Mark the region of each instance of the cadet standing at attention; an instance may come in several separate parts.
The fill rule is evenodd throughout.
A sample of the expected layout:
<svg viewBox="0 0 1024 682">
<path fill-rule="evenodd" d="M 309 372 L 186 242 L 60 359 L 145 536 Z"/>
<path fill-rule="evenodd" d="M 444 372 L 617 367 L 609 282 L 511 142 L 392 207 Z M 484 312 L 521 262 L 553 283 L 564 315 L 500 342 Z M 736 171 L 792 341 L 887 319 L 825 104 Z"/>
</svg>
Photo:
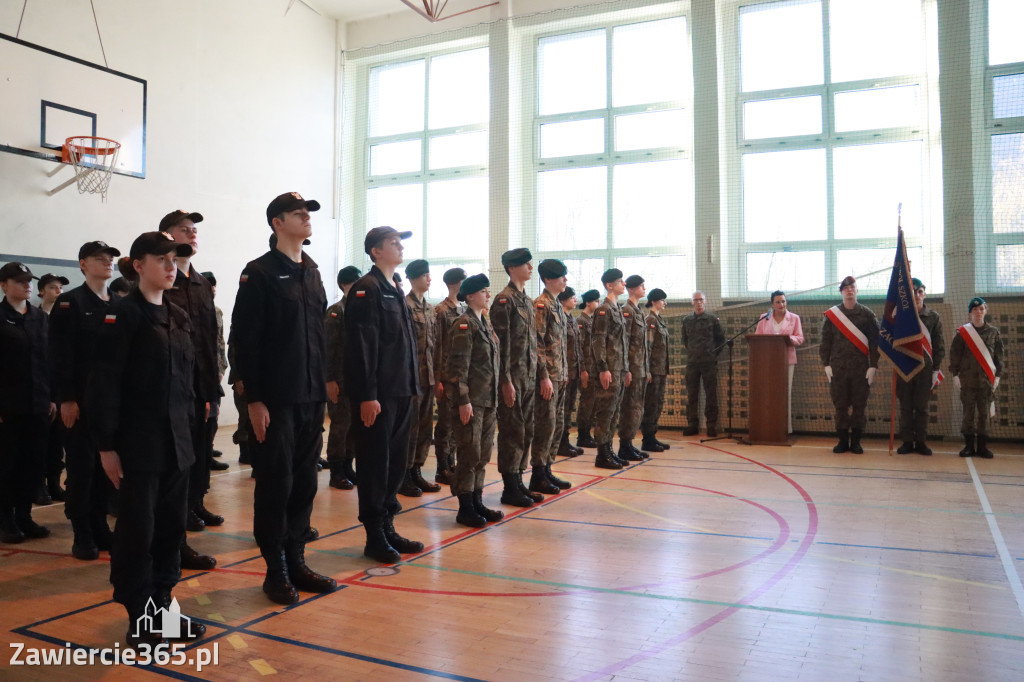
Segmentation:
<svg viewBox="0 0 1024 682">
<path fill-rule="evenodd" d="M 534 437 L 531 448 L 532 456 L 532 473 L 528 490 L 539 493 L 555 494 L 572 486 L 569 482 L 554 476 L 551 471 L 563 425 L 563 412 L 568 372 L 566 355 L 567 325 L 569 321 L 556 297 L 565 290 L 567 268 L 560 260 L 546 259 L 537 266 L 544 289 L 534 302 L 535 326 L 537 330 L 537 393 L 535 405 Z"/>
<path fill-rule="evenodd" d="M 976 296 L 968 304 L 970 322 L 958 328 L 950 349 L 950 370 L 954 377 L 954 383 L 960 391 L 960 397 L 963 408 L 962 429 L 966 446 L 959 453 L 961 457 L 977 456 L 988 459 L 995 455 L 987 446 L 989 420 L 994 391 L 999 387 L 1002 364 L 1003 347 L 998 328 L 986 323 L 985 318 L 988 312 L 987 302 Z"/>
<path fill-rule="evenodd" d="M 338 586 L 332 578 L 318 574 L 306 565 L 303 551 L 317 486 L 317 461 L 322 450 L 325 403 L 327 399 L 324 363 L 325 347 L 323 318 L 326 310 L 326 295 L 317 265 L 302 249 L 303 243 L 312 233 L 310 212 L 320 209 L 320 204 L 293 192 L 279 195 L 266 208 L 266 219 L 277 241 L 269 252 L 247 264 L 242 271 L 232 319 L 232 339 L 235 349 L 236 391 L 245 396 L 253 436 L 251 456 L 255 476 L 253 532 L 267 567 L 263 590 L 272 602 L 288 605 L 299 601 L 298 590 L 319 593 L 333 592 Z"/>
<path fill-rule="evenodd" d="M 558 443 L 556 455 L 574 457 L 583 453 L 582 449 L 572 445 L 569 440 L 569 431 L 571 427 L 573 411 L 576 406 L 579 390 L 581 373 L 583 372 L 582 357 L 582 348 L 580 340 L 580 331 L 576 321 L 571 313 L 577 304 L 577 296 L 572 287 L 568 287 L 558 295 L 558 300 L 566 316 L 567 326 L 566 356 L 568 371 L 568 380 L 562 412 L 561 423 L 562 432 Z"/>
<path fill-rule="evenodd" d="M 897 381 L 897 392 L 900 402 L 900 431 L 903 443 L 897 450 L 898 455 L 914 452 L 924 455 L 931 455 L 932 451 L 927 444 L 928 404 L 932 391 L 940 382 L 940 366 L 945 354 L 944 340 L 942 326 L 938 313 L 925 305 L 926 287 L 919 279 L 913 277 L 914 296 L 918 314 L 922 324 L 926 343 L 925 366 L 913 379 L 908 382 L 899 377 Z"/>
<path fill-rule="evenodd" d="M 622 315 L 625 322 L 628 339 L 628 365 L 632 382 L 624 389 L 618 431 L 620 445 L 617 457 L 623 461 L 639 461 L 648 457 L 649 453 L 640 451 L 633 446 L 632 441 L 640 427 L 644 406 L 644 398 L 649 378 L 649 352 L 646 323 L 638 302 L 646 293 L 643 277 L 637 275 L 632 275 L 624 281 L 628 294 L 628 299 L 622 310 Z"/>
<path fill-rule="evenodd" d="M 687 426 L 683 431 L 683 435 L 696 435 L 699 431 L 699 400 L 701 384 L 703 384 L 706 404 L 705 413 L 707 435 L 713 438 L 718 436 L 718 400 L 717 357 L 725 341 L 720 322 L 717 317 L 706 312 L 706 299 L 703 292 L 697 291 L 692 296 L 693 312 L 682 320 L 682 341 L 687 353 L 686 372 L 685 376 L 687 391 Z"/>
<path fill-rule="evenodd" d="M 362 276 L 360 270 L 351 265 L 338 270 L 337 281 L 344 297 L 326 309 L 325 326 L 326 357 L 325 362 L 328 400 L 327 407 L 330 423 L 326 453 L 330 471 L 330 487 L 343 490 L 351 490 L 357 482 L 352 463 L 355 456 L 351 434 L 351 404 L 345 390 L 343 361 L 345 348 L 344 325 L 344 311 L 352 285 Z"/>
<path fill-rule="evenodd" d="M 464 279 L 460 287 L 459 298 L 467 302 L 470 309 L 453 322 L 451 333 L 451 346 L 445 371 L 458 413 L 455 429 L 458 446 L 457 466 L 451 492 L 459 499 L 458 524 L 478 528 L 503 518 L 503 512 L 486 508 L 482 499 L 486 465 L 490 460 L 493 443 L 499 394 L 498 381 L 500 369 L 499 341 L 484 316 L 490 296 L 488 278 L 481 273 Z"/>
<path fill-rule="evenodd" d="M 600 303 L 600 293 L 594 288 L 584 293 L 578 307 L 583 312 L 577 319 L 577 325 L 580 335 L 581 357 L 580 398 L 576 421 L 578 431 L 576 444 L 578 448 L 597 448 L 598 444 L 591 434 L 594 416 L 596 395 L 599 382 L 594 364 L 593 355 L 592 334 L 593 318 Z"/>
<path fill-rule="evenodd" d="M 612 446 L 614 431 L 618 425 L 621 403 L 624 389 L 632 383 L 628 357 L 629 339 L 627 327 L 617 300 L 625 290 L 622 271 L 615 268 L 608 270 L 601 276 L 607 295 L 596 311 L 593 323 L 592 344 L 595 370 L 600 385 L 596 387 L 595 418 L 595 439 L 599 445 L 594 466 L 609 469 L 620 469 L 627 464 L 615 456 Z"/>
<path fill-rule="evenodd" d="M 65 500 L 65 492 L 60 485 L 61 474 L 64 469 L 64 453 L 60 430 L 60 420 L 59 415 L 50 423 L 44 467 L 44 480 L 39 481 L 38 491 L 34 502 L 39 505 L 47 505 Z M 62 288 L 69 284 L 69 279 L 50 273 L 41 276 L 38 283 L 39 309 L 49 316 L 55 308 L 56 301 L 62 293 Z M 50 316 L 50 342 L 52 348 L 52 316 Z M 51 364 L 55 360 L 51 355 Z"/>
<path fill-rule="evenodd" d="M 406 269 L 406 278 L 409 282 L 410 292 L 406 296 L 406 302 L 410 309 L 416 341 L 417 360 L 419 368 L 419 386 L 420 394 L 413 399 L 413 421 L 410 430 L 410 442 L 406 475 L 399 493 L 406 496 L 419 497 L 425 492 L 439 492 L 440 484 L 426 481 L 421 474 L 428 456 L 432 438 L 435 377 L 435 308 L 425 300 L 431 281 L 427 260 L 418 259 L 411 262 Z"/>
<path fill-rule="evenodd" d="M 532 276 L 532 255 L 527 248 L 516 248 L 502 254 L 502 264 L 510 278 L 509 284 L 497 295 L 491 306 L 490 318 L 493 329 L 500 341 L 501 360 L 499 381 L 501 393 L 497 414 L 499 434 L 498 447 L 498 468 L 503 480 L 504 486 L 501 503 L 528 508 L 544 498 L 542 494 L 529 492 L 521 478 L 530 458 L 530 450 L 534 434 L 534 417 L 537 371 L 537 336 L 533 302 L 523 289 Z"/>
<path fill-rule="evenodd" d="M 465 306 L 457 300 L 461 284 L 467 277 L 464 269 L 455 266 L 444 273 L 443 281 L 448 290 L 448 296 L 435 307 L 435 319 L 434 367 L 436 383 L 435 390 L 437 405 L 437 422 L 435 426 L 433 439 L 436 462 L 435 482 L 449 485 L 454 483 L 455 464 L 455 444 L 453 429 L 457 406 L 446 389 L 446 370 L 448 354 L 450 350 L 450 332 L 452 323 L 465 311 Z"/>
<path fill-rule="evenodd" d="M 855 277 L 847 276 L 840 285 L 843 303 L 827 310 L 824 315 L 819 351 L 835 408 L 835 417 L 838 441 L 832 452 L 837 454 L 849 451 L 855 454 L 862 454 L 861 437 L 866 422 L 865 413 L 870 387 L 878 364 L 879 354 L 877 343 L 879 328 L 875 314 L 868 308 L 857 302 L 857 290 Z"/>
<path fill-rule="evenodd" d="M 423 544 L 400 536 L 394 526 L 394 517 L 401 509 L 396 494 L 406 474 L 410 427 L 413 421 L 413 397 L 419 393 L 416 342 L 409 308 L 405 302 L 396 269 L 403 261 L 402 241 L 413 234 L 382 226 L 371 229 L 364 238 L 364 249 L 374 264 L 370 271 L 353 285 L 345 316 L 346 353 L 344 358 L 346 385 L 352 404 L 360 409 L 354 427 L 357 462 L 359 519 L 366 531 L 365 556 L 383 563 L 399 562 L 402 553 L 417 553 L 423 551 Z"/>
<path fill-rule="evenodd" d="M 643 437 L 641 448 L 646 451 L 657 452 L 668 450 L 670 446 L 656 439 L 660 417 L 663 409 L 669 364 L 669 333 L 668 328 L 661 314 L 667 304 L 667 293 L 660 288 L 656 288 L 648 293 L 646 307 L 651 310 L 646 319 L 647 334 L 650 351 L 650 373 L 651 379 L 646 390 L 641 430 Z"/>
</svg>

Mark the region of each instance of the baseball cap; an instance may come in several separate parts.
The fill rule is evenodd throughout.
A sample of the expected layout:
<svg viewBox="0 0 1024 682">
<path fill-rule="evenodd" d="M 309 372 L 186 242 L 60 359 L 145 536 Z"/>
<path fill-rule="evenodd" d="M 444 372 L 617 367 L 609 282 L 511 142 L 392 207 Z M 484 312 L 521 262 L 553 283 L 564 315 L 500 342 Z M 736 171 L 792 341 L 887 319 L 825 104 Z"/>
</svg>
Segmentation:
<svg viewBox="0 0 1024 682">
<path fill-rule="evenodd" d="M 194 223 L 199 223 L 203 221 L 203 216 L 197 212 L 189 212 L 180 209 L 171 212 L 162 218 L 159 224 L 159 231 L 166 232 L 186 219 Z"/>
<path fill-rule="evenodd" d="M 174 252 L 177 257 L 184 257 L 191 256 L 194 252 L 190 245 L 177 243 L 163 232 L 156 231 L 143 233 L 136 238 L 130 249 L 130 256 L 132 260 L 140 259 L 146 255 L 163 255 Z"/>
<path fill-rule="evenodd" d="M 28 267 L 22 263 L 18 262 L 9 262 L 0 269 L 0 281 L 4 281 L 11 279 L 24 282 L 38 278 L 33 275 Z"/>
<path fill-rule="evenodd" d="M 266 210 L 266 214 L 268 225 L 272 226 L 272 219 L 284 213 L 304 208 L 312 212 L 318 211 L 321 207 L 318 201 L 314 200 L 305 200 L 298 192 L 288 192 L 280 195 L 270 202 Z"/>
<path fill-rule="evenodd" d="M 92 241 L 84 244 L 80 247 L 78 258 L 80 260 L 102 253 L 105 253 L 115 258 L 121 255 L 119 250 L 110 246 L 105 241 Z"/>
<path fill-rule="evenodd" d="M 55 281 L 60 283 L 63 286 L 67 286 L 70 282 L 68 278 L 50 273 L 47 273 L 40 277 L 38 287 L 41 290 L 50 283 Z"/>
<path fill-rule="evenodd" d="M 412 236 L 412 231 L 407 231 L 401 232 L 389 226 L 379 226 L 371 229 L 366 235 L 364 239 L 364 252 L 369 255 L 372 249 L 380 245 L 380 243 L 386 239 L 397 235 L 402 240 L 406 239 Z"/>
</svg>

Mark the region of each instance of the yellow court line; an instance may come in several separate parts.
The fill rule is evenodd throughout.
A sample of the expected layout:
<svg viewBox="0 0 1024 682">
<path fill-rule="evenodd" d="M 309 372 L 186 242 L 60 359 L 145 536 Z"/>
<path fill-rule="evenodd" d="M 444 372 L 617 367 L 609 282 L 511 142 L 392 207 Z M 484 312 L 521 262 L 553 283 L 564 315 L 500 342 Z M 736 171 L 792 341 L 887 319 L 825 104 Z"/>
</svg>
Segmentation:
<svg viewBox="0 0 1024 682">
<path fill-rule="evenodd" d="M 195 596 L 195 598 L 198 604 L 203 606 L 208 605 L 212 603 L 210 599 L 207 595 L 203 594 L 199 594 Z"/>
<path fill-rule="evenodd" d="M 232 645 L 234 649 L 243 649 L 248 647 L 247 643 L 244 640 L 240 635 L 235 634 L 227 637 L 228 642 Z"/>
<path fill-rule="evenodd" d="M 189 579 L 186 583 L 189 587 L 199 587 L 200 583 L 198 579 L 194 578 L 193 579 Z"/>
<path fill-rule="evenodd" d="M 208 620 L 212 620 L 223 623 L 227 621 L 219 612 L 215 612 L 207 615 Z"/>
<path fill-rule="evenodd" d="M 249 661 L 250 665 L 259 673 L 264 676 L 276 674 L 277 671 L 268 663 L 263 659 L 255 659 Z"/>
</svg>

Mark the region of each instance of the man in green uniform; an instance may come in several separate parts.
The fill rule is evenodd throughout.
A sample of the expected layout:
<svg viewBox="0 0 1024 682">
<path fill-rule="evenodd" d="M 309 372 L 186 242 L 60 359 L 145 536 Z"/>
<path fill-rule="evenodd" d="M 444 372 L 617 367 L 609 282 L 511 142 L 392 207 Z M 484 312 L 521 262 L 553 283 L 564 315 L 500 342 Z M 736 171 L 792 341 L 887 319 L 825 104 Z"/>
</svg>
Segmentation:
<svg viewBox="0 0 1024 682">
<path fill-rule="evenodd" d="M 577 418 L 578 435 L 576 444 L 578 448 L 597 448 L 598 444 L 591 434 L 595 409 L 596 393 L 598 386 L 597 372 L 594 368 L 593 359 L 592 334 L 593 319 L 601 297 L 596 288 L 583 293 L 579 307 L 582 313 L 577 319 L 577 327 L 580 333 L 581 359 L 582 369 L 580 383 L 581 392 Z"/>
<path fill-rule="evenodd" d="M 910 382 L 898 377 L 897 384 L 897 393 L 900 403 L 900 431 L 903 443 L 897 450 L 898 455 L 914 452 L 924 455 L 931 455 L 932 451 L 927 444 L 928 404 L 932 390 L 939 384 L 941 375 L 939 369 L 945 354 L 942 325 L 938 313 L 925 305 L 926 287 L 919 279 L 913 278 L 914 295 L 918 313 L 924 329 L 926 343 L 925 366 Z"/>
<path fill-rule="evenodd" d="M 693 312 L 684 318 L 682 324 L 682 341 L 687 353 L 686 373 L 687 399 L 687 426 L 683 431 L 684 435 L 696 435 L 699 431 L 699 399 L 701 384 L 703 384 L 705 399 L 705 415 L 707 435 L 712 438 L 718 436 L 718 400 L 717 357 L 725 340 L 720 322 L 717 317 L 706 312 L 706 298 L 703 292 L 697 291 L 692 295 Z"/>
<path fill-rule="evenodd" d="M 641 424 L 641 431 L 643 435 L 642 450 L 660 452 L 670 449 L 668 445 L 656 439 L 659 419 L 662 413 L 669 366 L 669 334 L 667 326 L 661 314 L 667 303 L 667 293 L 659 288 L 655 288 L 648 294 L 646 307 L 651 310 L 646 319 L 646 327 L 650 349 L 650 373 L 651 379 L 645 394 L 644 412 Z"/>
<path fill-rule="evenodd" d="M 593 322 L 592 345 L 594 368 L 598 378 L 595 407 L 595 439 L 598 443 L 598 452 L 594 462 L 596 467 L 609 469 L 620 469 L 627 463 L 616 456 L 612 448 L 612 438 L 618 423 L 623 392 L 632 382 L 628 361 L 628 331 L 620 308 L 617 302 L 625 289 L 621 270 L 614 268 L 603 273 L 602 279 L 607 295 L 596 311 Z"/>
<path fill-rule="evenodd" d="M 1002 367 L 1003 346 L 998 329 L 986 323 L 987 303 L 978 296 L 970 301 L 968 308 L 970 322 L 959 328 L 950 348 L 950 370 L 954 377 L 954 383 L 960 391 L 961 402 L 963 407 L 962 430 L 966 447 L 959 453 L 961 457 L 977 456 L 988 459 L 995 455 L 988 447 L 988 427 L 994 392 L 999 386 Z"/>
<path fill-rule="evenodd" d="M 624 390 L 618 430 L 620 446 L 617 457 L 624 461 L 639 461 L 649 456 L 648 452 L 641 452 L 632 445 L 632 441 L 639 429 L 643 414 L 645 392 L 649 378 L 649 351 L 645 319 L 638 302 L 646 293 L 644 279 L 638 275 L 632 275 L 624 281 L 629 297 L 621 312 L 626 325 L 628 338 L 628 367 L 633 380 Z"/>
<path fill-rule="evenodd" d="M 577 401 L 581 376 L 584 372 L 582 362 L 582 348 L 580 342 L 580 331 L 576 321 L 571 314 L 577 303 L 577 297 L 572 287 L 568 287 L 557 296 L 567 319 L 567 327 L 566 356 L 568 372 L 568 379 L 561 419 L 562 423 L 562 432 L 558 443 L 556 455 L 573 457 L 583 453 L 582 449 L 572 445 L 569 440 L 569 432 L 572 422 L 572 415 Z"/>
<path fill-rule="evenodd" d="M 425 492 L 439 492 L 440 485 L 423 479 L 421 470 L 426 462 L 430 447 L 433 421 L 435 375 L 434 357 L 435 353 L 435 308 L 425 298 L 431 282 L 429 264 L 426 260 L 418 259 L 411 262 L 405 270 L 410 289 L 405 301 L 409 307 L 417 343 L 417 352 L 419 372 L 419 395 L 413 397 L 413 420 L 410 430 L 410 440 L 406 476 L 398 492 L 404 496 L 419 497 Z"/>
<path fill-rule="evenodd" d="M 328 308 L 325 318 L 325 365 L 328 398 L 327 409 L 330 420 L 330 426 L 326 451 L 330 474 L 329 487 L 350 491 L 357 482 L 352 464 L 355 455 L 353 442 L 350 433 L 352 415 L 351 404 L 344 387 L 343 361 L 345 344 L 344 333 L 344 312 L 349 290 L 362 275 L 360 269 L 350 265 L 338 271 L 337 282 L 344 296 Z"/>
<path fill-rule="evenodd" d="M 435 317 L 434 368 L 436 381 L 435 394 L 437 405 L 437 422 L 434 428 L 433 440 L 437 467 L 434 481 L 441 484 L 454 484 L 455 458 L 455 441 L 453 433 L 456 406 L 446 388 L 446 369 L 448 356 L 451 347 L 450 332 L 452 324 L 465 310 L 465 306 L 457 300 L 461 285 L 467 276 L 464 269 L 455 266 L 444 273 L 443 280 L 448 290 L 448 296 L 435 307 Z"/>
</svg>

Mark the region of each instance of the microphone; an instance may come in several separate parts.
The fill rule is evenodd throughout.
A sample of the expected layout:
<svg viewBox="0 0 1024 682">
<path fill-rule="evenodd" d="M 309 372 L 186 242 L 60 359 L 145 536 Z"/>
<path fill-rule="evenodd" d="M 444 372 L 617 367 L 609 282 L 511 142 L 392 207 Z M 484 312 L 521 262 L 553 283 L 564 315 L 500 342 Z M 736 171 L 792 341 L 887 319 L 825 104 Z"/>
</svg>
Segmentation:
<svg viewBox="0 0 1024 682">
<path fill-rule="evenodd" d="M 767 319 L 769 317 L 770 313 L 766 312 L 759 318 L 759 321 Z"/>
</svg>

